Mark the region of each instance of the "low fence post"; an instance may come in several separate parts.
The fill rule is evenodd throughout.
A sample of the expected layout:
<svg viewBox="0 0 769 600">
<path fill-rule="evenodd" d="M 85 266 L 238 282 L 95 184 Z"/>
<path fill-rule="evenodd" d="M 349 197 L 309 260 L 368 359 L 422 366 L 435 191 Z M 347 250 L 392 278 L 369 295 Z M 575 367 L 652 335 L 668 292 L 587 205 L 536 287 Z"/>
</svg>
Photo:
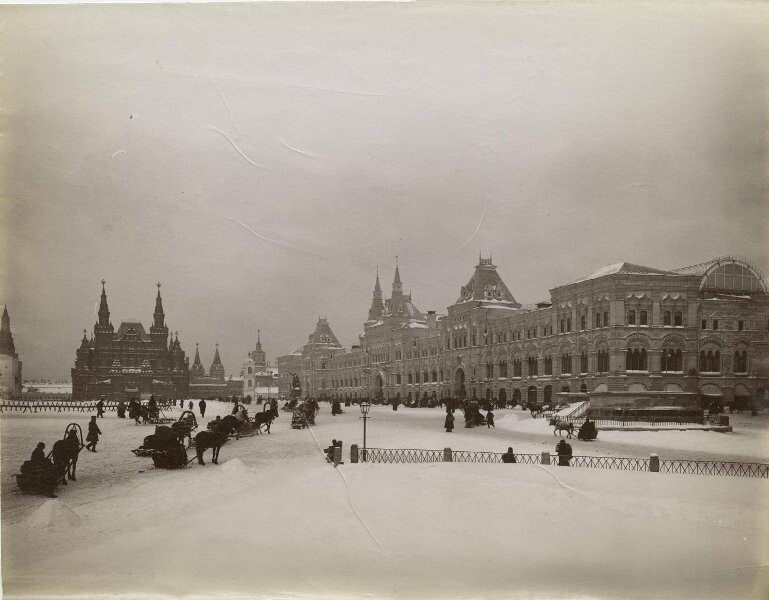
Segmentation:
<svg viewBox="0 0 769 600">
<path fill-rule="evenodd" d="M 333 455 L 334 467 L 337 467 L 341 460 L 342 448 L 338 446 L 335 446 Z"/>
<path fill-rule="evenodd" d="M 451 448 L 447 447 L 443 449 L 443 462 L 453 462 L 453 457 Z"/>
<path fill-rule="evenodd" d="M 659 472 L 659 456 L 655 453 L 651 453 L 649 460 L 649 472 Z"/>
<path fill-rule="evenodd" d="M 549 451 L 543 451 L 541 454 L 541 464 L 544 465 L 550 465 L 550 455 Z"/>
<path fill-rule="evenodd" d="M 357 444 L 352 444 L 350 448 L 350 459 L 351 463 L 358 463 L 359 461 L 359 448 Z"/>
</svg>

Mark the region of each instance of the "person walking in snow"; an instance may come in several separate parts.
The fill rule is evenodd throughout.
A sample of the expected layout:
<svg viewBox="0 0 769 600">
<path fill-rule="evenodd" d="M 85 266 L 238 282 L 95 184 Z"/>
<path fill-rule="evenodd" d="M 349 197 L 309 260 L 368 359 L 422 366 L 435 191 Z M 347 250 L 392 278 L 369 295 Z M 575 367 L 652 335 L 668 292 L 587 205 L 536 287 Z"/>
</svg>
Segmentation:
<svg viewBox="0 0 769 600">
<path fill-rule="evenodd" d="M 88 425 L 88 433 L 86 439 L 87 443 L 84 447 L 92 452 L 96 452 L 95 448 L 97 443 L 99 439 L 99 435 L 102 433 L 98 426 L 96 422 L 96 416 L 91 416 L 91 419 Z"/>
<path fill-rule="evenodd" d="M 570 466 L 570 461 L 572 457 L 572 447 L 565 439 L 561 439 L 557 445 L 555 450 L 558 457 L 558 466 Z"/>
<path fill-rule="evenodd" d="M 188 410 L 193 411 L 193 402 L 190 400 L 188 404 Z M 182 409 L 183 407 L 183 402 L 182 404 Z"/>
<path fill-rule="evenodd" d="M 201 399 L 198 404 L 200 410 L 201 418 L 205 417 L 206 405 L 205 399 Z"/>
<path fill-rule="evenodd" d="M 453 414 L 448 409 L 447 411 L 444 426 L 447 432 L 453 432 L 455 418 Z"/>
<path fill-rule="evenodd" d="M 104 396 L 101 396 L 99 400 L 96 404 L 97 413 L 97 417 L 103 418 L 105 413 L 104 408 Z"/>
<path fill-rule="evenodd" d="M 486 417 L 487 428 L 490 428 L 495 427 L 494 420 L 494 413 L 490 410 L 488 410 Z"/>
</svg>

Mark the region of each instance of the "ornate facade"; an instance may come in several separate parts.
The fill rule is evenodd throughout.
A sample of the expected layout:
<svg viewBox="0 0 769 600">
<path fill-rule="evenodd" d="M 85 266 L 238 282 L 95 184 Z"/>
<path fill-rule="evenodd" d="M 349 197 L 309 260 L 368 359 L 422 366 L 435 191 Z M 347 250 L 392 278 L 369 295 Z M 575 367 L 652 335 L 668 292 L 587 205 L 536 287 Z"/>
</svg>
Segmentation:
<svg viewBox="0 0 769 600">
<path fill-rule="evenodd" d="M 740 257 L 723 257 L 670 271 L 625 263 L 612 264 L 576 281 L 551 288 L 549 300 L 528 306 L 517 303 L 489 258 L 480 258 L 471 277 L 445 315 L 420 312 L 403 292 L 397 266 L 391 298 L 384 302 L 377 274 L 371 307 L 359 344 L 347 350 L 339 344 L 326 322 L 320 321 L 308 345 L 279 359 L 281 393 L 288 394 L 289 368 L 299 373 L 303 395 L 318 397 L 399 399 L 424 402 L 433 397 L 468 396 L 519 402 L 546 401 L 559 392 L 682 390 L 721 398 L 727 404 L 739 396 L 767 401 L 769 362 L 769 294 L 759 269 Z M 327 330 L 326 341 L 316 341 L 321 325 Z"/>
<path fill-rule="evenodd" d="M 0 321 L 0 399 L 17 398 L 22 392 L 22 363 L 19 359 L 12 336 L 10 325 L 10 318 L 6 306 L 3 311 Z"/>
<path fill-rule="evenodd" d="M 260 333 L 258 330 L 257 335 L 257 341 L 254 349 L 248 353 L 248 357 L 242 368 L 242 377 L 243 381 L 242 396 L 256 399 L 260 397 L 265 398 L 278 396 L 278 386 L 276 370 L 268 365 L 266 354 L 262 348 L 260 338 Z"/>
<path fill-rule="evenodd" d="M 104 396 L 111 401 L 153 394 L 165 398 L 187 397 L 189 388 L 189 361 L 179 343 L 178 333 L 172 337 L 166 324 L 159 284 L 156 299 L 152 325 L 147 333 L 140 321 L 123 321 L 116 332 L 111 322 L 104 282 L 97 319 L 90 340 L 84 330 L 80 346 L 77 350 L 75 366 L 71 371 L 72 381 L 72 395 L 74 400 L 92 400 Z"/>
<path fill-rule="evenodd" d="M 207 374 L 200 358 L 198 345 L 196 342 L 196 350 L 193 365 L 190 369 L 190 374 L 189 393 L 191 398 L 224 398 L 232 394 L 232 386 L 225 381 L 225 370 L 220 357 L 218 343 L 216 346 L 214 358 Z M 240 392 L 240 386 L 236 388 L 238 395 Z"/>
</svg>

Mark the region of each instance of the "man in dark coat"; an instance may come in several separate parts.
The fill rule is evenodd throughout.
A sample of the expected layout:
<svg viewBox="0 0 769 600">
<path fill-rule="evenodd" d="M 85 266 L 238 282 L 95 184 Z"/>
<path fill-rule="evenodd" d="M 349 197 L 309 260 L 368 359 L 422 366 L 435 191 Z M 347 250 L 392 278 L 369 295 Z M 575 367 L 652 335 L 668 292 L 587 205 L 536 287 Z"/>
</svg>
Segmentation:
<svg viewBox="0 0 769 600">
<path fill-rule="evenodd" d="M 86 439 L 87 443 L 84 447 L 92 452 L 96 452 L 96 445 L 99 439 L 99 435 L 102 433 L 98 426 L 96 422 L 96 416 L 92 416 L 90 421 L 88 425 L 88 433 Z"/>
<path fill-rule="evenodd" d="M 46 445 L 42 442 L 40 442 L 33 451 L 31 456 L 30 461 L 34 466 L 39 467 L 44 467 L 51 466 L 51 461 L 46 458 L 44 450 Z"/>
<path fill-rule="evenodd" d="M 517 462 L 514 454 L 513 451 L 512 447 L 508 447 L 508 448 L 507 452 L 502 455 L 502 462 L 505 463 L 515 463 Z"/>
<path fill-rule="evenodd" d="M 134 398 L 129 401 L 128 409 L 129 417 L 135 420 L 135 425 L 140 425 L 139 420 L 141 416 L 141 407 L 138 401 Z"/>
<path fill-rule="evenodd" d="M 190 400 L 188 404 L 188 410 L 193 411 L 193 402 Z M 183 406 L 182 407 L 183 409 Z"/>
<path fill-rule="evenodd" d="M 44 450 L 46 445 L 41 441 L 36 447 L 32 454 L 29 462 L 36 472 L 43 471 L 43 475 L 41 476 L 41 480 L 47 491 L 50 498 L 57 498 L 54 492 L 58 479 L 54 471 L 54 467 L 50 459 L 46 458 Z M 25 466 L 22 466 L 22 473 L 26 472 Z"/>
<path fill-rule="evenodd" d="M 206 416 L 205 415 L 206 407 L 207 405 L 205 399 L 201 399 L 198 404 L 200 410 L 201 416 L 202 417 Z"/>
<path fill-rule="evenodd" d="M 486 417 L 487 428 L 490 428 L 495 427 L 494 420 L 494 415 L 493 411 L 489 410 L 488 411 Z"/>
<path fill-rule="evenodd" d="M 453 414 L 448 409 L 447 411 L 444 426 L 447 432 L 453 432 L 455 418 Z"/>
<path fill-rule="evenodd" d="M 102 396 L 96 404 L 97 413 L 97 417 L 103 418 L 104 416 L 104 397 Z"/>
<path fill-rule="evenodd" d="M 558 466 L 570 466 L 570 460 L 572 456 L 572 447 L 565 439 L 561 439 L 558 443 L 555 450 L 558 457 Z"/>
<path fill-rule="evenodd" d="M 120 400 L 117 406 L 117 417 L 120 418 L 125 418 L 126 408 L 126 406 L 123 400 Z"/>
</svg>

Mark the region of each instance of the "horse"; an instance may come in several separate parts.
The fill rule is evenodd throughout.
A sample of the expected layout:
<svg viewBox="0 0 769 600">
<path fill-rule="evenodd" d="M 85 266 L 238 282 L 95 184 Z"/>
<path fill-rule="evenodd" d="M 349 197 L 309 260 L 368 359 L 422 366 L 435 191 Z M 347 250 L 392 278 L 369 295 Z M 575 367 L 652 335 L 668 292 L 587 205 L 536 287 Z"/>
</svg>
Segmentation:
<svg viewBox="0 0 769 600">
<path fill-rule="evenodd" d="M 562 431 L 566 431 L 568 439 L 573 437 L 574 425 L 573 423 L 560 420 L 555 417 L 550 419 L 550 425 L 554 427 L 554 436 L 557 431 L 560 437 Z"/>
<path fill-rule="evenodd" d="M 226 432 L 212 431 L 201 431 L 196 435 L 195 440 L 196 456 L 200 465 L 205 465 L 203 458 L 204 451 L 210 448 L 212 449 L 212 464 L 218 464 L 219 451 L 222 445 L 228 441 L 228 436 Z"/>
<path fill-rule="evenodd" d="M 271 424 L 278 416 L 278 412 L 276 408 L 267 411 L 257 412 L 254 416 L 254 422 L 257 433 L 258 433 L 262 425 L 266 425 L 266 430 L 269 435 L 270 432 Z"/>
<path fill-rule="evenodd" d="M 76 435 L 68 435 L 62 440 L 58 440 L 54 443 L 51 454 L 53 462 L 61 476 L 60 480 L 62 485 L 67 485 L 67 478 L 76 482 L 76 467 L 80 450 L 83 448 Z"/>
</svg>

